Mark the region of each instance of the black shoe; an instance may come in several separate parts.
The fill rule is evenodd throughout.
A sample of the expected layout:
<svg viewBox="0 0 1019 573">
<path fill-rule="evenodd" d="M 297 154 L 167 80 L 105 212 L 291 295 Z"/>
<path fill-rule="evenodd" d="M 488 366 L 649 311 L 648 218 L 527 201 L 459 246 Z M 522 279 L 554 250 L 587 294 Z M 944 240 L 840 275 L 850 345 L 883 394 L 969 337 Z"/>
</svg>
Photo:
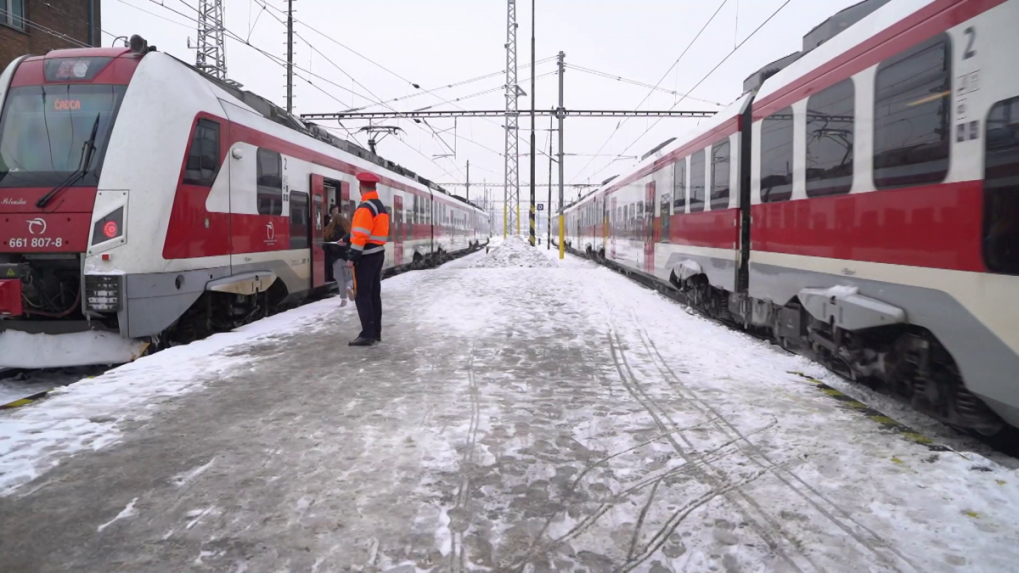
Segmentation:
<svg viewBox="0 0 1019 573">
<path fill-rule="evenodd" d="M 375 339 L 359 337 L 354 340 L 349 342 L 347 346 L 370 346 L 375 343 Z"/>
</svg>

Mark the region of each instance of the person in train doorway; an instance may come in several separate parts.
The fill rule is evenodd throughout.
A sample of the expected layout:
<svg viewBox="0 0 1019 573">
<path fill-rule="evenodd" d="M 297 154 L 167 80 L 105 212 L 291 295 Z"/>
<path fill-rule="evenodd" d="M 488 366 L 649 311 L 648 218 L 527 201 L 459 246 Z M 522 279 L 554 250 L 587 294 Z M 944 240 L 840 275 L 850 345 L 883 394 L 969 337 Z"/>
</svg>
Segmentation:
<svg viewBox="0 0 1019 573">
<path fill-rule="evenodd" d="M 353 268 L 355 297 L 355 301 L 362 328 L 357 338 L 349 343 L 350 346 L 369 346 L 381 341 L 381 322 L 382 314 L 381 291 L 381 277 L 385 255 L 385 247 L 389 234 L 389 215 L 377 192 L 377 184 L 381 181 L 376 175 L 369 173 L 358 173 L 357 178 L 360 183 L 361 202 L 355 210 L 353 216 L 348 257 L 348 265 Z"/>
<path fill-rule="evenodd" d="M 340 212 L 338 207 L 334 207 L 330 221 L 323 233 L 325 241 L 323 245 L 327 259 L 327 267 L 332 273 L 332 280 L 336 281 L 341 299 L 341 307 L 347 305 L 348 298 L 354 299 L 352 269 L 348 267 L 348 259 L 351 224 Z"/>
</svg>

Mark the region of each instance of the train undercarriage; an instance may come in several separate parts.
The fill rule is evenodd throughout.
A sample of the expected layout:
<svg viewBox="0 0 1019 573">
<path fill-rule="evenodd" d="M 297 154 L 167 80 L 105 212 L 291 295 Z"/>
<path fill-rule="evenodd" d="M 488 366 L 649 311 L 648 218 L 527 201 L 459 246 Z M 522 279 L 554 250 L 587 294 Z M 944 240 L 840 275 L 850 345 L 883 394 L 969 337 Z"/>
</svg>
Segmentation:
<svg viewBox="0 0 1019 573">
<path fill-rule="evenodd" d="M 594 259 L 632 277 L 688 305 L 708 317 L 772 342 L 786 350 L 814 360 L 840 376 L 873 388 L 896 394 L 909 402 L 913 408 L 957 429 L 1008 443 L 1017 432 L 1000 418 L 990 407 L 966 388 L 955 360 L 931 332 L 915 325 L 898 324 L 851 330 L 835 326 L 834 320 L 822 321 L 815 318 L 797 297 L 782 307 L 712 286 L 704 275 L 696 275 L 682 280 L 673 273 L 668 282 L 608 260 L 601 251 L 578 252 L 570 248 L 576 254 Z"/>
</svg>

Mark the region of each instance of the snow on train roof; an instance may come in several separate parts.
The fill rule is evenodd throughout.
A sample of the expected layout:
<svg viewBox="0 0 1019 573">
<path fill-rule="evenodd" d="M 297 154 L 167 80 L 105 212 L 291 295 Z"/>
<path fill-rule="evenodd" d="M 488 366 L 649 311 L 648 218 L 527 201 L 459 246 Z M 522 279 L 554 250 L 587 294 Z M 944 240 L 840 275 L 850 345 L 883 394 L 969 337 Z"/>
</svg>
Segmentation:
<svg viewBox="0 0 1019 573">
<path fill-rule="evenodd" d="M 804 54 L 797 60 L 764 81 L 755 98 L 759 101 L 770 96 L 787 85 L 864 42 L 912 14 L 933 3 L 936 0 L 893 0 L 862 19 L 818 47 Z"/>
</svg>

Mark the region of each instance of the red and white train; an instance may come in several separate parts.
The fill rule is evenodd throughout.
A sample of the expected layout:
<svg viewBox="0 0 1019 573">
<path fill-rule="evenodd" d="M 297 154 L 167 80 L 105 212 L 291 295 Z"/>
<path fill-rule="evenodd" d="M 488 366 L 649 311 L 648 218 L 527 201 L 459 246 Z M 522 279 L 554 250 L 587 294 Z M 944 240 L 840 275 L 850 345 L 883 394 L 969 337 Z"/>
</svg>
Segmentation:
<svg viewBox="0 0 1019 573">
<path fill-rule="evenodd" d="M 0 367 L 60 366 L 125 361 L 139 348 L 138 340 L 156 344 L 190 339 L 261 316 L 274 307 L 296 303 L 317 290 L 329 289 L 322 245 L 324 224 L 330 204 L 339 203 L 348 215 L 360 197 L 355 174 L 365 170 L 380 176 L 379 195 L 391 212 L 391 236 L 386 248 L 385 269 L 421 267 L 488 242 L 490 220 L 484 211 L 403 168 L 299 120 L 264 99 L 214 79 L 132 37 L 132 47 L 52 51 L 44 57 L 23 57 L 8 65 L 0 80 Z M 95 344 L 93 349 L 67 349 L 80 344 Z M 21 352 L 28 342 L 33 352 Z"/>
<path fill-rule="evenodd" d="M 683 290 L 691 303 L 720 318 L 767 332 L 788 348 L 799 350 L 854 378 L 887 382 L 909 395 L 917 407 L 949 423 L 988 434 L 1019 425 L 1019 307 L 1013 299 L 1019 292 L 1019 62 L 1016 57 L 1019 0 L 871 0 L 833 18 L 806 37 L 804 50 L 748 78 L 747 92 L 726 110 L 643 161 L 634 171 L 619 177 L 565 209 L 568 245 Z"/>
</svg>

